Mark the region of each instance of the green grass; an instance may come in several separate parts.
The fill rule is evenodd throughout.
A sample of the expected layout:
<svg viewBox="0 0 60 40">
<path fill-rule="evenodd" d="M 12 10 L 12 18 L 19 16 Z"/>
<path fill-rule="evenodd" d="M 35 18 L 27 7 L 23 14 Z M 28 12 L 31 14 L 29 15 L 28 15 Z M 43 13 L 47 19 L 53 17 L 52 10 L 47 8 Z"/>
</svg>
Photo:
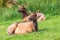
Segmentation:
<svg viewBox="0 0 60 40">
<path fill-rule="evenodd" d="M 38 32 L 34 32 L 22 35 L 7 35 L 6 30 L 8 27 L 10 25 L 15 22 L 17 22 L 21 21 L 21 16 L 22 18 L 21 14 L 20 14 L 17 12 L 18 10 L 17 6 L 14 6 L 10 9 L 6 7 L 0 7 L 0 36 L 0 40 L 60 40 L 60 0 L 18 0 L 18 2 L 17 0 L 18 4 L 25 5 L 27 5 L 27 9 L 26 7 L 28 13 L 29 10 L 34 11 L 40 10 L 40 12 L 44 13 L 46 16 L 47 21 L 46 19 L 46 21 L 38 22 L 38 26 L 39 28 Z M 0 0 L 0 6 L 2 5 L 2 1 Z"/>
<path fill-rule="evenodd" d="M 26 7 L 28 13 L 29 10 L 37 12 L 35 11 L 40 10 L 40 12 L 44 13 L 46 15 L 50 15 L 51 16 L 56 15 L 60 15 L 60 0 L 28 0 L 30 1 L 24 0 L 17 0 L 18 4 L 23 5 L 27 5 L 27 9 Z M 10 9 L 5 7 L 0 7 L 0 21 L 4 21 L 16 19 L 17 17 L 17 19 L 21 18 L 21 14 L 20 14 L 16 11 L 18 11 L 18 9 L 16 5 L 14 6 L 12 6 L 14 7 Z"/>
<path fill-rule="evenodd" d="M 20 35 L 7 35 L 6 30 L 8 26 L 15 22 L 20 21 L 19 19 L 17 20 L 13 20 L 4 22 L 0 22 L 0 40 L 60 40 L 60 16 L 57 16 L 53 17 L 50 19 L 40 22 L 38 22 L 38 26 L 39 28 L 38 32 L 34 32 L 26 34 Z"/>
</svg>

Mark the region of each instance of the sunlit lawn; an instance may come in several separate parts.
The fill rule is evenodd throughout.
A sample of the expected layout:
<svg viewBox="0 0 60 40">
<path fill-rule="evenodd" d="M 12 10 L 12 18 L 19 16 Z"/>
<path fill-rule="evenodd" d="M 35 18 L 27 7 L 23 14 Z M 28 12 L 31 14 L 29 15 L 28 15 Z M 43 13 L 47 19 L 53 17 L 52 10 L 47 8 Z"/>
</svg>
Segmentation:
<svg viewBox="0 0 60 40">
<path fill-rule="evenodd" d="M 38 32 L 34 32 L 22 35 L 7 35 L 6 30 L 8 26 L 14 22 L 21 21 L 19 20 L 14 20 L 2 22 L 0 22 L 0 40 L 60 40 L 60 16 L 56 16 L 58 17 L 52 17 L 52 18 L 45 21 L 39 22 L 38 21 L 38 25 L 39 29 Z"/>
</svg>

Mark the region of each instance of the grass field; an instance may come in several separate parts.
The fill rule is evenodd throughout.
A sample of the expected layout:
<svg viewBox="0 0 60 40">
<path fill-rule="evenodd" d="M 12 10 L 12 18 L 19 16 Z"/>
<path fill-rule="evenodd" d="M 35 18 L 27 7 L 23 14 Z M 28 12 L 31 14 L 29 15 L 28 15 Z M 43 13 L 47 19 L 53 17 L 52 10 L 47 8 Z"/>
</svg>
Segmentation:
<svg viewBox="0 0 60 40">
<path fill-rule="evenodd" d="M 17 0 L 18 4 L 22 5 L 26 5 L 27 12 L 30 13 L 27 11 L 31 10 L 29 11 L 36 12 L 37 10 L 41 10 L 39 11 L 43 13 L 46 15 L 50 15 L 51 16 L 56 15 L 60 15 L 60 0 L 28 0 L 30 1 L 24 0 Z M 16 11 L 18 11 L 18 7 L 14 5 L 13 8 L 10 9 L 6 7 L 0 7 L 0 21 L 4 21 L 16 19 L 17 17 L 17 19 L 21 18 L 21 14 Z M 49 16 L 48 18 L 50 18 Z"/>
<path fill-rule="evenodd" d="M 23 5 L 27 5 L 27 8 L 26 8 L 28 13 L 30 12 L 28 12 L 30 9 L 33 13 L 34 12 L 38 10 L 40 10 L 40 12 L 44 13 L 46 16 L 46 20 L 41 22 L 38 22 L 38 28 L 39 28 L 38 32 L 34 32 L 22 35 L 8 35 L 6 32 L 7 29 L 9 25 L 13 24 L 12 23 L 21 21 L 22 16 L 21 15 L 21 14 L 16 11 L 18 11 L 18 7 L 15 5 L 11 8 L 10 9 L 6 7 L 1 7 L 0 8 L 0 40 L 60 40 L 60 0 L 27 0 L 29 1 L 25 0 L 17 0 L 18 4 Z M 2 6 L 2 4 L 4 0 L 0 0 L 0 6 Z M 4 5 L 3 4 L 3 6 L 4 6 Z"/>
<path fill-rule="evenodd" d="M 39 28 L 38 32 L 35 32 L 22 35 L 7 35 L 6 30 L 8 26 L 14 22 L 20 21 L 20 19 L 16 20 L 13 20 L 4 22 L 0 22 L 0 40 L 60 40 L 60 16 L 54 16 L 56 17 L 52 17 L 52 18 L 45 21 L 39 22 L 38 21 L 38 26 Z"/>
</svg>

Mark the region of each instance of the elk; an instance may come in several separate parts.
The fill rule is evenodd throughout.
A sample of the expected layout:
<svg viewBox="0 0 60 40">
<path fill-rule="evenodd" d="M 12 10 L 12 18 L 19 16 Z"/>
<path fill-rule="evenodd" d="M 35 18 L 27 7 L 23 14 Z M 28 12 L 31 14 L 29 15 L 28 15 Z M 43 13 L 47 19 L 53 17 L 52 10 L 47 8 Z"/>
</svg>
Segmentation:
<svg viewBox="0 0 60 40">
<path fill-rule="evenodd" d="M 23 15 L 24 20 L 28 20 L 27 19 L 26 17 L 28 16 L 26 9 L 26 7 L 22 6 L 20 6 L 18 12 L 21 12 Z M 45 15 L 44 14 L 39 12 L 39 10 L 36 12 L 37 16 L 37 21 L 41 21 L 46 19 Z M 30 13 L 32 13 L 31 10 Z"/>
<path fill-rule="evenodd" d="M 36 12 L 37 16 L 37 21 L 41 21 L 46 20 L 46 18 L 44 14 L 42 12 L 41 14 L 39 10 Z"/>
<path fill-rule="evenodd" d="M 36 13 L 32 13 L 32 14 L 28 16 L 28 20 L 20 22 L 13 23 L 13 24 L 8 27 L 7 33 L 10 34 L 24 34 L 35 31 L 38 31 L 37 18 L 37 17 Z"/>
<path fill-rule="evenodd" d="M 14 4 L 17 5 L 17 0 L 7 0 L 6 5 L 8 8 L 12 8 L 12 7 Z"/>
<path fill-rule="evenodd" d="M 22 18 L 24 18 L 28 16 L 25 6 L 17 6 L 19 7 L 18 12 L 21 12 L 23 16 Z"/>
</svg>

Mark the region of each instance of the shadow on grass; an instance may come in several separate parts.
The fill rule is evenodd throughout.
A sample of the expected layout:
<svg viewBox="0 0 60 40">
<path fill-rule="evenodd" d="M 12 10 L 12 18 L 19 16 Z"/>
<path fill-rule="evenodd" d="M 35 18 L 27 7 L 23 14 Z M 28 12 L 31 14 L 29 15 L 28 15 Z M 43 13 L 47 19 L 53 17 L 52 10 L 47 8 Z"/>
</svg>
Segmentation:
<svg viewBox="0 0 60 40">
<path fill-rule="evenodd" d="M 39 29 L 38 32 L 39 33 L 49 32 L 47 31 L 50 30 L 50 28 L 43 28 L 45 29 Z"/>
<path fill-rule="evenodd" d="M 46 28 L 42 29 L 37 30 L 39 31 L 43 31 L 50 30 L 50 28 Z"/>
</svg>

